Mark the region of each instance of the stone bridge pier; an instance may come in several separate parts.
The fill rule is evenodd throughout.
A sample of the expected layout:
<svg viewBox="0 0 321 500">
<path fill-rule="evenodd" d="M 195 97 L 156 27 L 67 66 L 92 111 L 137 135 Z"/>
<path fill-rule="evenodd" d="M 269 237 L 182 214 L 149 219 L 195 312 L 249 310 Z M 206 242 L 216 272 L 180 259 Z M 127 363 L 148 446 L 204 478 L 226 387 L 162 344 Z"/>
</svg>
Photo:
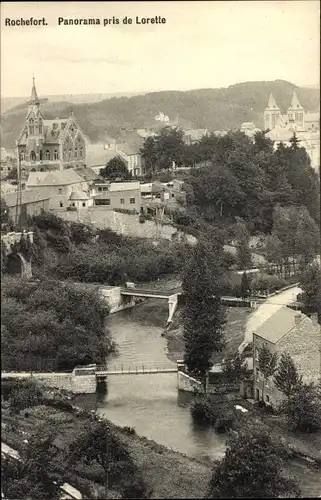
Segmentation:
<svg viewBox="0 0 321 500">
<path fill-rule="evenodd" d="M 15 255 L 20 261 L 20 273 L 22 278 L 26 278 L 28 279 L 32 277 L 32 269 L 31 262 L 30 249 L 27 248 L 27 244 L 33 245 L 33 232 L 25 232 L 12 232 L 4 234 L 1 234 L 1 246 L 7 258 L 12 258 L 13 259 Z"/>
</svg>

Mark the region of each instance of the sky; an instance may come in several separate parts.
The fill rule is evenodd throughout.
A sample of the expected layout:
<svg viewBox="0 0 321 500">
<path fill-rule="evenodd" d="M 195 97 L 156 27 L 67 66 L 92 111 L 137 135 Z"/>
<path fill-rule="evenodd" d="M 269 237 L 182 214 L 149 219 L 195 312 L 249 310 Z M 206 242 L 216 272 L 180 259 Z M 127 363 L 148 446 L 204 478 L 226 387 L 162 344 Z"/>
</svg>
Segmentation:
<svg viewBox="0 0 321 500">
<path fill-rule="evenodd" d="M 239 82 L 283 79 L 300 86 L 319 86 L 320 60 L 319 50 L 320 28 L 320 6 L 318 1 L 310 0 L 264 1 L 266 0 L 249 1 L 109 2 L 31 2 L 1 3 L 1 97 L 23 97 L 29 95 L 33 75 L 36 77 L 38 95 L 94 93 L 135 92 L 225 87 Z M 58 18 L 75 19 L 93 18 L 103 20 L 114 16 L 121 21 L 119 25 L 72 26 L 58 25 Z M 27 19 L 31 17 L 37 19 L 45 17 L 47 26 L 5 26 L 6 20 Z M 166 19 L 166 24 L 135 25 L 137 15 L 139 19 L 160 16 Z M 122 23 L 125 16 L 133 18 L 133 25 Z"/>
</svg>

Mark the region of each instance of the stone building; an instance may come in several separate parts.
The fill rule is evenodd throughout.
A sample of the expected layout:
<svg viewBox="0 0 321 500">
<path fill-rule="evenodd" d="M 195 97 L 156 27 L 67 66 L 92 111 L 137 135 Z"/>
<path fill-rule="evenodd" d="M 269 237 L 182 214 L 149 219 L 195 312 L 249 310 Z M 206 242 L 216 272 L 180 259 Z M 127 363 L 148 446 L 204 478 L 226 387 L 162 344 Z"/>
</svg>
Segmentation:
<svg viewBox="0 0 321 500">
<path fill-rule="evenodd" d="M 276 353 L 279 360 L 282 353 L 288 353 L 292 358 L 305 383 L 310 383 L 321 384 L 321 330 L 316 317 L 310 318 L 303 314 L 284 306 L 282 306 L 266 321 L 254 332 L 253 337 L 254 356 L 253 361 L 253 382 L 254 396 L 256 400 L 263 400 L 267 403 L 275 406 L 282 400 L 283 395 L 275 386 L 273 376 L 264 382 L 264 394 L 263 391 L 263 377 L 258 363 L 259 357 L 259 349 L 265 345 L 271 352 Z"/>
<path fill-rule="evenodd" d="M 86 140 L 84 135 L 75 120 L 72 112 L 68 118 L 44 119 L 40 109 L 40 104 L 35 85 L 35 80 L 33 79 L 32 91 L 27 114 L 24 125 L 16 142 L 17 150 L 17 157 L 20 158 L 21 172 L 57 170 L 62 170 L 66 168 L 75 167 L 86 166 Z"/>
</svg>

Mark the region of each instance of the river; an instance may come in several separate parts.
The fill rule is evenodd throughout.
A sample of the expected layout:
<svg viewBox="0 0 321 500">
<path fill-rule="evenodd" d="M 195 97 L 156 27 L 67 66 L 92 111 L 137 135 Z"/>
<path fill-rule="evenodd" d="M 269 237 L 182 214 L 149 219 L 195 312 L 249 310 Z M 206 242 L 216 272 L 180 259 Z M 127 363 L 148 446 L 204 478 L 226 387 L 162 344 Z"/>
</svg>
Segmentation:
<svg viewBox="0 0 321 500">
<path fill-rule="evenodd" d="M 131 375 L 110 376 L 108 380 L 108 394 L 98 396 L 98 412 L 117 425 L 133 427 L 137 433 L 175 450 L 196 458 L 207 459 L 219 459 L 224 455 L 226 438 L 210 430 L 194 428 L 191 418 L 189 408 L 189 402 L 192 397 L 188 394 L 178 394 L 176 383 L 177 376 L 175 372 L 165 374 Z M 150 361 L 169 363 L 166 353 L 166 341 L 161 335 L 166 317 L 166 308 L 162 308 L 156 305 L 154 311 L 150 309 L 147 315 L 140 310 L 143 305 L 109 316 L 107 325 L 119 347 L 119 356 L 113 360 L 109 360 L 110 363 L 139 364 Z"/>
</svg>

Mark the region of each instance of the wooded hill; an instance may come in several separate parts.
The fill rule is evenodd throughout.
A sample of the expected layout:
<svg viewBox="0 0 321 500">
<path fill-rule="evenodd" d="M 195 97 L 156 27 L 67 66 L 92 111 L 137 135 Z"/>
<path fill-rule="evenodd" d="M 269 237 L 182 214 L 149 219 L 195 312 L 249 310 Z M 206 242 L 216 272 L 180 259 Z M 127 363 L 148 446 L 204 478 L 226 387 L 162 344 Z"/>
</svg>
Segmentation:
<svg viewBox="0 0 321 500">
<path fill-rule="evenodd" d="M 281 111 L 285 112 L 290 104 L 294 88 L 302 105 L 308 111 L 315 111 L 319 109 L 319 89 L 309 88 L 302 88 L 283 80 L 277 80 L 268 82 L 246 82 L 219 89 L 201 89 L 186 91 L 171 91 L 153 92 L 142 95 L 106 99 L 99 102 L 92 102 L 84 104 L 73 104 L 73 110 L 76 118 L 89 140 L 95 142 L 102 141 L 108 136 L 117 137 L 122 127 L 142 128 L 156 124 L 154 117 L 161 111 L 168 115 L 172 121 L 178 117 L 179 121 L 183 126 L 213 130 L 237 129 L 245 121 L 253 121 L 258 127 L 263 128 L 263 113 L 267 103 L 270 91 L 272 91 Z M 23 124 L 29 104 L 25 103 L 13 108 L 2 115 L 1 134 L 2 147 L 12 148 Z M 67 117 L 71 108 L 71 102 L 53 102 L 49 100 L 42 105 L 42 111 L 45 118 L 50 119 L 57 117 Z"/>
</svg>

